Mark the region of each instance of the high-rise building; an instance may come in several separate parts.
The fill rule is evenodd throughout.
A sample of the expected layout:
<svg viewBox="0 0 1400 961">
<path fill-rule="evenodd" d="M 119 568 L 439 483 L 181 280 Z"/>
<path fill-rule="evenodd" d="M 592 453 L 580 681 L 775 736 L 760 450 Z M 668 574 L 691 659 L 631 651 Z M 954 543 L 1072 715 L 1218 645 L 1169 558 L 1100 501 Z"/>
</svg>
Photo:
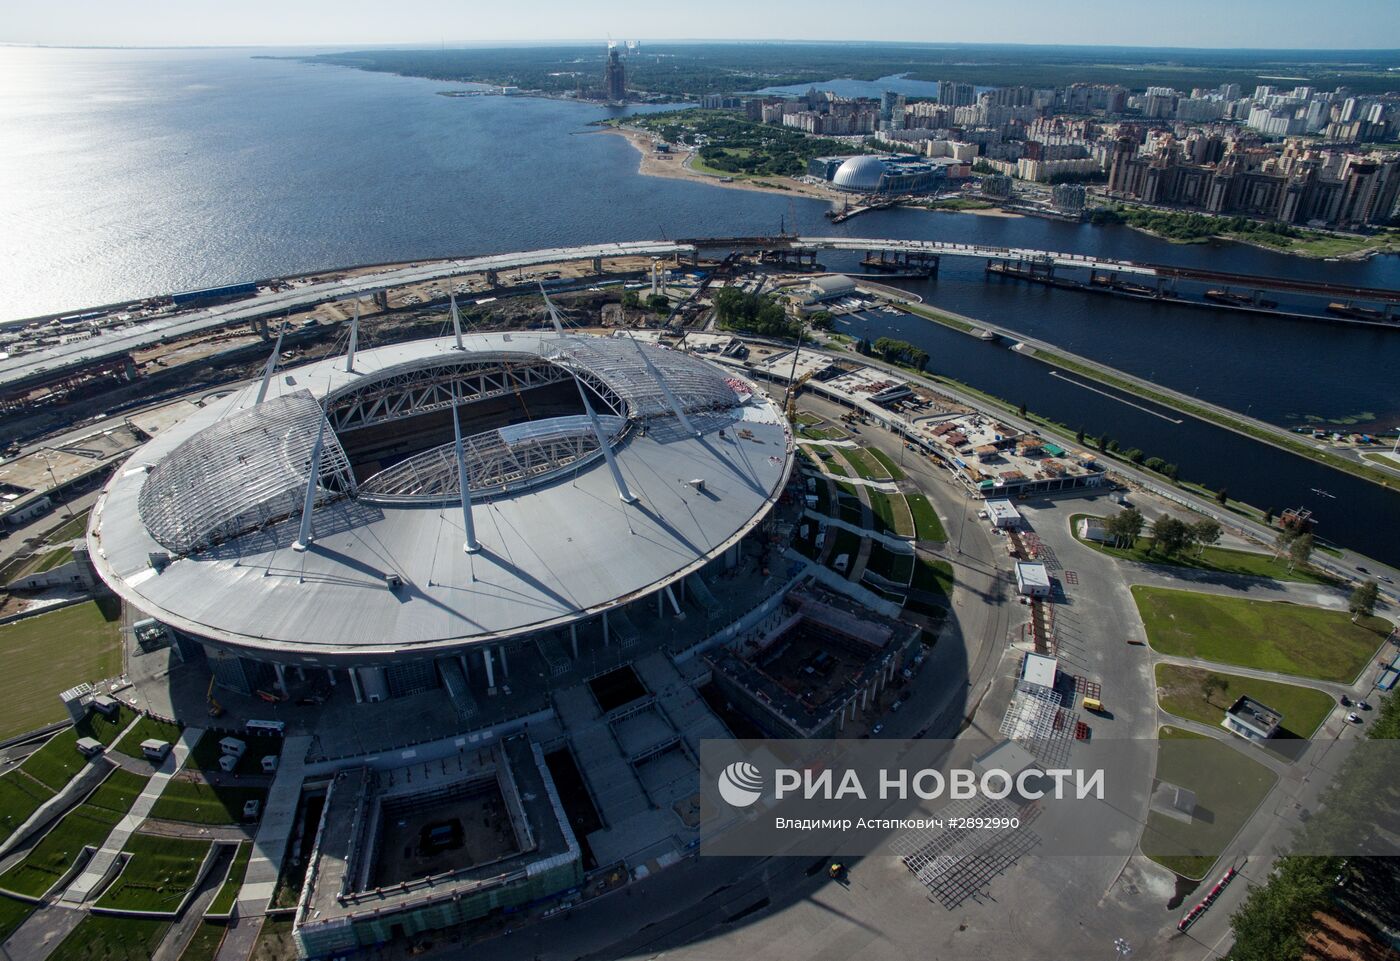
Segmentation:
<svg viewBox="0 0 1400 961">
<path fill-rule="evenodd" d="M 956 107 L 961 106 L 969 106 L 975 103 L 976 97 L 975 87 L 971 84 L 951 81 L 940 81 L 938 87 L 938 101 L 940 105 Z"/>
<path fill-rule="evenodd" d="M 620 58 L 618 49 L 614 46 L 609 48 L 604 72 L 603 85 L 606 98 L 610 101 L 622 101 L 626 99 L 625 65 Z"/>
</svg>

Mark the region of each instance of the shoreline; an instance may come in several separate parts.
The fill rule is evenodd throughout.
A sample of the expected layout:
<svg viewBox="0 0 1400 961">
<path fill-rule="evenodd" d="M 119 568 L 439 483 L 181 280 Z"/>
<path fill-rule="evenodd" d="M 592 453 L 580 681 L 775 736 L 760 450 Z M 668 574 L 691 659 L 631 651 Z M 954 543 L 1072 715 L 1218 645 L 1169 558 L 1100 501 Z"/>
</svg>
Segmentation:
<svg viewBox="0 0 1400 961">
<path fill-rule="evenodd" d="M 651 148 L 652 138 L 646 133 L 631 127 L 600 124 L 597 129 L 624 137 L 639 154 L 638 172 L 642 175 L 684 180 L 720 187 L 790 196 L 795 195 L 828 202 L 835 208 L 847 199 L 845 194 L 799 182 L 790 177 L 776 175 L 756 180 L 739 174 L 727 181 L 720 176 L 699 171 L 690 166 L 693 151 L 659 154 Z M 897 205 L 902 209 L 937 214 L 962 214 L 1000 218 L 1019 218 L 1027 215 L 995 207 L 967 210 L 955 210 L 925 207 L 915 203 Z M 783 186 L 773 186 L 775 180 L 783 181 Z"/>
<path fill-rule="evenodd" d="M 1230 235 L 1213 235 L 1189 239 L 1172 238 L 1147 228 L 1125 223 L 1121 225 L 1163 242 L 1179 246 L 1193 246 L 1216 242 L 1242 245 L 1286 256 L 1299 257 L 1312 260 L 1362 262 L 1380 256 L 1400 256 L 1400 251 L 1371 247 L 1367 247 L 1346 253 L 1334 254 L 1316 253 L 1303 249 L 1285 248 Z"/>
</svg>

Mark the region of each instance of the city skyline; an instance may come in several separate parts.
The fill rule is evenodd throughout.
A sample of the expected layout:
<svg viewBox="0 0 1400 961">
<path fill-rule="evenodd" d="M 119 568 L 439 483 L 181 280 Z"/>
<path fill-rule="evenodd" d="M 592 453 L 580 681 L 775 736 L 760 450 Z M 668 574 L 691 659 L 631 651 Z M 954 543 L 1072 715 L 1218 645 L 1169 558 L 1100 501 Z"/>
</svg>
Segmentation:
<svg viewBox="0 0 1400 961">
<path fill-rule="evenodd" d="M 1308 15 L 1316 6 L 1299 0 L 1238 0 L 1226 18 L 1211 0 L 1186 0 L 1173 6 L 1171 18 L 1156 17 L 1146 4 L 1088 0 L 1053 7 L 1028 0 L 1007 0 L 993 19 L 958 10 L 934 11 L 911 0 L 894 0 L 883 7 L 884 17 L 861 25 L 857 36 L 835 0 L 818 0 L 800 20 L 783 11 L 719 0 L 699 22 L 682 11 L 627 1 L 583 9 L 554 0 L 533 6 L 528 14 L 513 8 L 465 9 L 441 0 L 419 0 L 386 8 L 370 4 L 345 5 L 315 0 L 289 7 L 256 0 L 230 8 L 193 8 L 170 2 L 154 3 L 137 16 L 86 0 L 61 8 L 11 8 L 0 42 L 13 45 L 82 46 L 226 46 L 467 45 L 601 41 L 605 36 L 651 41 L 822 41 L 1042 45 L 1222 49 L 1338 50 L 1385 50 L 1400 46 L 1400 6 L 1380 0 L 1339 0 L 1322 20 Z"/>
</svg>

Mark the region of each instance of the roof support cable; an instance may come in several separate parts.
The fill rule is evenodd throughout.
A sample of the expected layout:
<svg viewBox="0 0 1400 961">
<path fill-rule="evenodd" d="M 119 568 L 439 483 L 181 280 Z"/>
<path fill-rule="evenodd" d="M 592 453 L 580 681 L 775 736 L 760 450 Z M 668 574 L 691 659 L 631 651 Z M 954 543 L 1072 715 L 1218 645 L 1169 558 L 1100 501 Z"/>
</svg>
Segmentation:
<svg viewBox="0 0 1400 961">
<path fill-rule="evenodd" d="M 260 404 L 265 400 L 270 383 L 280 355 L 282 342 L 286 327 L 285 323 L 279 330 L 273 351 L 267 362 L 256 398 L 255 404 Z"/>
</svg>

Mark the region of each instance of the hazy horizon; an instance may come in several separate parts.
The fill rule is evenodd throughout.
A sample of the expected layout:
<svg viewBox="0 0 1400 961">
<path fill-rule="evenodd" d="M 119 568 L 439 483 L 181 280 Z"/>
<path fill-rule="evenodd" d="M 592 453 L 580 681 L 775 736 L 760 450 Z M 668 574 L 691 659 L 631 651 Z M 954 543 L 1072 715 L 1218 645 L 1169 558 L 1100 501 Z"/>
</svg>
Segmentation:
<svg viewBox="0 0 1400 961">
<path fill-rule="evenodd" d="M 584 6 L 559 0 L 539 0 L 527 9 L 499 6 L 471 8 L 446 0 L 404 0 L 393 5 L 327 0 L 303 0 L 291 5 L 263 0 L 213 7 L 161 0 L 142 5 L 138 13 L 94 0 L 75 0 L 59 6 L 12 6 L 0 31 L 0 43 L 12 46 L 97 47 L 421 47 L 603 43 L 609 38 L 656 43 L 701 42 L 821 42 L 1136 47 L 1166 49 L 1239 50 L 1387 51 L 1400 47 L 1400 4 L 1390 0 L 1334 0 L 1323 8 L 1314 0 L 1232 0 L 1225 13 L 1219 0 L 1180 0 L 1169 7 L 1136 0 L 1073 0 L 1049 6 L 1041 0 L 1002 0 L 992 18 L 981 7 L 933 8 L 919 0 L 885 0 L 877 18 L 861 18 L 860 37 L 851 37 L 852 3 L 812 0 L 797 18 L 782 8 L 759 7 L 736 0 L 714 0 L 699 19 L 690 10 L 624 0 Z M 696 36 L 694 24 L 703 23 L 707 36 Z"/>
</svg>

